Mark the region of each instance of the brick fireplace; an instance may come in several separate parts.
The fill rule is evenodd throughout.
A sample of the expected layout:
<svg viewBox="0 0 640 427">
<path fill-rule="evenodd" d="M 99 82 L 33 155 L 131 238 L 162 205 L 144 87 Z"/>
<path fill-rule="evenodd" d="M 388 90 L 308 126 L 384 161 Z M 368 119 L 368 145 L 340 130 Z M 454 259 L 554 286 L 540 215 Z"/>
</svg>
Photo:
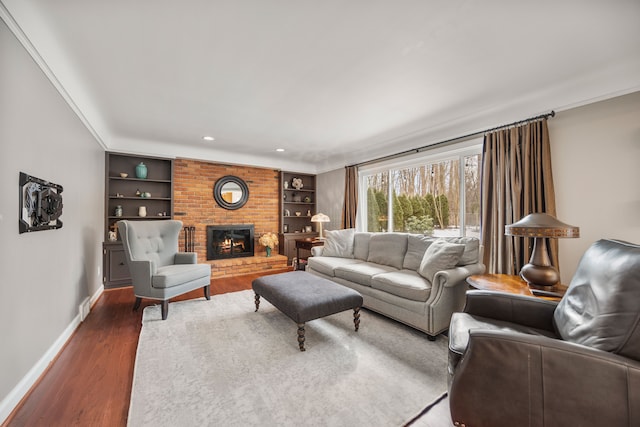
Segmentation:
<svg viewBox="0 0 640 427">
<path fill-rule="evenodd" d="M 245 257 L 254 257 L 254 228 L 253 224 L 231 224 L 233 225 L 206 226 L 207 244 L 207 260 L 227 259 Z"/>
<path fill-rule="evenodd" d="M 181 220 L 185 226 L 192 226 L 196 228 L 192 234 L 193 249 L 198 255 L 198 262 L 205 262 L 212 265 L 212 277 L 222 277 L 245 274 L 286 267 L 287 263 L 286 257 L 277 254 L 277 249 L 271 257 L 266 257 L 265 248 L 257 242 L 258 237 L 267 232 L 278 232 L 280 207 L 279 174 L 277 170 L 243 166 L 227 165 L 203 161 L 183 159 L 175 159 L 174 164 L 174 205 L 175 219 Z M 207 260 L 207 226 L 221 226 L 222 225 L 254 224 L 254 256 L 215 260 Z M 226 210 L 217 205 L 213 197 L 213 188 L 218 179 L 228 175 L 237 176 L 245 181 L 249 189 L 249 199 L 242 208 L 235 210 Z"/>
</svg>

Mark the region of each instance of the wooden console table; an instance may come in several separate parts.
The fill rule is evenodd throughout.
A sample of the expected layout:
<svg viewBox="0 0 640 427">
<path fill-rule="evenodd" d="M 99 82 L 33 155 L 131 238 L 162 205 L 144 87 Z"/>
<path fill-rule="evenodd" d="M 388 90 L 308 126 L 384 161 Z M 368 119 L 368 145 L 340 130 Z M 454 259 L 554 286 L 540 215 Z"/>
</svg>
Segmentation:
<svg viewBox="0 0 640 427">
<path fill-rule="evenodd" d="M 300 249 L 311 251 L 312 248 L 316 246 L 324 246 L 324 240 L 313 238 L 304 238 L 295 240 L 296 246 L 296 259 L 297 261 L 296 265 L 296 269 L 299 270 L 304 269 L 300 267 L 303 264 L 299 261 L 301 260 L 300 255 Z"/>
<path fill-rule="evenodd" d="M 515 294 L 533 296 L 545 299 L 554 300 L 560 300 L 567 290 L 567 286 L 561 284 L 557 284 L 549 289 L 532 289 L 523 279 L 516 275 L 498 274 L 480 274 L 467 277 L 467 282 L 473 289 L 499 291 Z"/>
</svg>

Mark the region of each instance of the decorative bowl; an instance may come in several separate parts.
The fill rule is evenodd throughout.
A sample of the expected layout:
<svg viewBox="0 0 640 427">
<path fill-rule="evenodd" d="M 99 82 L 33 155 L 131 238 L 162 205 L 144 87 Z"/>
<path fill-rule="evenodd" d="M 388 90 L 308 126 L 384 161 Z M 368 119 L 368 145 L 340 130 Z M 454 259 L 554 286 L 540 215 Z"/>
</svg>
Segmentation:
<svg viewBox="0 0 640 427">
<path fill-rule="evenodd" d="M 295 213 L 296 216 L 301 216 L 301 212 L 297 211 Z"/>
<path fill-rule="evenodd" d="M 128 173 L 120 173 L 120 177 L 125 178 L 129 177 L 128 176 Z"/>
</svg>

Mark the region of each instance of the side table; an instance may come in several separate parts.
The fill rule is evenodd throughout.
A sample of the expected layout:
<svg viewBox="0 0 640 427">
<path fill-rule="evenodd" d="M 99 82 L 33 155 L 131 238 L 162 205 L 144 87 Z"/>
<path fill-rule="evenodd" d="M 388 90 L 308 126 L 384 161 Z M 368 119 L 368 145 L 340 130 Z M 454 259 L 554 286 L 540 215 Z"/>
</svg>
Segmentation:
<svg viewBox="0 0 640 427">
<path fill-rule="evenodd" d="M 560 284 L 556 284 L 548 290 L 531 289 L 528 284 L 517 275 L 497 274 L 482 274 L 469 276 L 466 281 L 473 289 L 499 291 L 515 294 L 518 294 L 537 297 L 556 301 L 560 300 L 567 290 L 567 286 Z"/>
<path fill-rule="evenodd" d="M 301 262 L 300 253 L 300 249 L 311 251 L 312 248 L 316 246 L 323 246 L 325 241 L 315 238 L 304 238 L 295 240 L 296 246 L 296 270 L 303 270 L 304 267 L 301 268 L 302 263 Z"/>
</svg>

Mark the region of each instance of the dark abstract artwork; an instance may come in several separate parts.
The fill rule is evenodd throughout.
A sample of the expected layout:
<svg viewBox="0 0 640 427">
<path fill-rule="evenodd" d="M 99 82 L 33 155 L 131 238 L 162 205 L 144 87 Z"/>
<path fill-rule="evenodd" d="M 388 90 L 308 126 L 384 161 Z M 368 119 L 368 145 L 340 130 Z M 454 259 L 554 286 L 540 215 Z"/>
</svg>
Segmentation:
<svg viewBox="0 0 640 427">
<path fill-rule="evenodd" d="M 19 218 L 19 233 L 56 229 L 61 228 L 63 224 L 59 218 L 62 214 L 63 203 L 61 194 L 63 190 L 63 186 L 20 172 L 19 179 L 19 193 L 20 197 Z"/>
</svg>

